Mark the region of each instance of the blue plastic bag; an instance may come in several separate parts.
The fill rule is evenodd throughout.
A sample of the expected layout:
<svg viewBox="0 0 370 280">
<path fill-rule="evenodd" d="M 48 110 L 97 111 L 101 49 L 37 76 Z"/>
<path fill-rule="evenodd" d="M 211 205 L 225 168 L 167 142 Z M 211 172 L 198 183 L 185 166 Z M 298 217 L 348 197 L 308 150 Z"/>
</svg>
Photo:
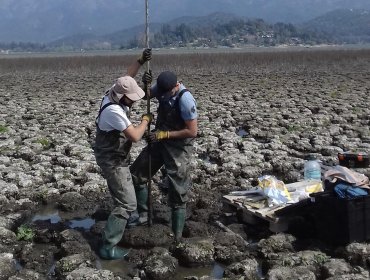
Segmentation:
<svg viewBox="0 0 370 280">
<path fill-rule="evenodd" d="M 334 190 L 337 195 L 341 198 L 354 198 L 368 195 L 368 193 L 365 189 L 358 187 L 354 187 L 351 185 L 347 183 L 339 183 L 335 185 Z"/>
</svg>

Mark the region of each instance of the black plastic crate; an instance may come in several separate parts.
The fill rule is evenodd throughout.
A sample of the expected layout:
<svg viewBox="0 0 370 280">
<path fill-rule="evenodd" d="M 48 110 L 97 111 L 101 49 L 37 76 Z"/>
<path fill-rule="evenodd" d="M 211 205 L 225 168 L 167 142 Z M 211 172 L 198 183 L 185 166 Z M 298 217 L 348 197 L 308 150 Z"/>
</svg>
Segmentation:
<svg viewBox="0 0 370 280">
<path fill-rule="evenodd" d="M 346 152 L 342 153 L 338 153 L 338 158 L 340 166 L 344 166 L 350 168 L 365 168 L 369 167 L 369 155 L 362 153 L 355 153 Z"/>
<path fill-rule="evenodd" d="M 312 200 L 314 208 L 314 221 L 318 238 L 332 244 L 341 245 L 357 241 L 358 242 L 362 242 L 370 239 L 370 196 L 365 196 L 352 199 L 344 199 L 337 197 L 333 192 L 327 193 L 322 192 L 312 196 Z"/>
</svg>

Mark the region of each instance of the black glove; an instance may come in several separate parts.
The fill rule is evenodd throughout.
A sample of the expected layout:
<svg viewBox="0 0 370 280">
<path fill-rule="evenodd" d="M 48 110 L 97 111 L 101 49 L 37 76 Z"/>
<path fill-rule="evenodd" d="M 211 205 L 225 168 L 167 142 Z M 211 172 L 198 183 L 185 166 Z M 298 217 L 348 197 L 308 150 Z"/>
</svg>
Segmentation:
<svg viewBox="0 0 370 280">
<path fill-rule="evenodd" d="M 145 86 L 147 86 L 147 85 L 152 83 L 152 72 L 150 69 L 149 71 L 145 71 L 142 77 L 142 81 Z"/>
<path fill-rule="evenodd" d="M 140 65 L 142 65 L 146 62 L 150 60 L 151 60 L 152 56 L 152 50 L 151 48 L 147 48 L 146 50 L 145 48 L 141 55 L 138 59 L 139 60 L 137 60 Z"/>
</svg>

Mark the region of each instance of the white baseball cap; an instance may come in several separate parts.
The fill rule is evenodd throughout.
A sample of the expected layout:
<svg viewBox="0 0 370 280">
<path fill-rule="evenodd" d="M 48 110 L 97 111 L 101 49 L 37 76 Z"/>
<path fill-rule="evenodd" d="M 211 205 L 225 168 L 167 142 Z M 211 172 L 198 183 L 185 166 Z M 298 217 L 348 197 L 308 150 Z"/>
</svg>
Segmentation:
<svg viewBox="0 0 370 280">
<path fill-rule="evenodd" d="M 141 99 L 145 96 L 145 92 L 140 88 L 135 80 L 135 79 L 130 76 L 125 76 L 118 78 L 116 82 L 111 89 L 112 89 L 115 94 L 117 95 L 118 99 L 121 99 L 124 95 L 128 98 L 133 101 L 137 101 Z"/>
</svg>

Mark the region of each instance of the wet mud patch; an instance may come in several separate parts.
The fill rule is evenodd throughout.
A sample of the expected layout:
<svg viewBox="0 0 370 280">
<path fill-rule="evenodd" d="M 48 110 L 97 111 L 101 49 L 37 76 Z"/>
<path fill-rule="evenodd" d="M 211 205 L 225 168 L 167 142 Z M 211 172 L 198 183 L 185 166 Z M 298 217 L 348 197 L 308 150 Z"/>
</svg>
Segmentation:
<svg viewBox="0 0 370 280">
<path fill-rule="evenodd" d="M 150 227 L 146 226 L 140 226 L 125 230 L 122 244 L 126 246 L 137 248 L 143 248 L 164 247 L 169 246 L 173 241 L 174 236 L 171 229 L 167 226 L 159 224 L 154 224 Z"/>
<path fill-rule="evenodd" d="M 148 279 L 158 279 L 150 276 L 152 272 L 148 266 L 151 262 L 150 258 L 153 254 L 152 250 L 157 251 L 161 247 L 170 256 L 170 249 L 173 244 L 173 234 L 170 227 L 169 208 L 164 206 L 155 205 L 154 218 L 155 223 L 150 227 L 146 226 L 140 226 L 126 229 L 120 246 L 127 248 L 132 248 L 127 260 L 108 261 L 100 259 L 96 253 L 99 246 L 101 233 L 106 222 L 100 219 L 105 216 L 106 209 L 98 209 L 92 215 L 88 216 L 92 211 L 90 207 L 83 206 L 86 209 L 68 208 L 61 209 L 59 202 L 53 202 L 40 207 L 23 223 L 32 229 L 34 235 L 32 240 L 21 242 L 17 255 L 18 271 L 32 270 L 43 275 L 47 275 L 48 279 L 63 279 L 72 268 L 76 268 L 82 263 L 87 262 L 89 267 L 99 269 L 106 269 L 118 276 L 127 277 L 127 275 L 147 275 Z M 222 279 L 223 265 L 219 263 L 215 263 L 211 257 L 210 261 L 197 266 L 184 263 L 177 265 L 175 270 L 171 274 L 173 279 L 181 279 L 192 276 L 199 277 L 206 275 L 215 279 Z M 202 222 L 191 221 L 191 208 L 189 208 L 187 232 L 192 231 L 192 227 L 200 226 L 207 230 L 207 225 Z M 203 208 L 205 217 L 199 220 L 208 220 L 211 213 L 210 209 Z M 200 201 L 199 206 L 206 206 L 206 201 Z M 194 233 L 189 235 L 199 236 L 195 230 Z M 158 259 L 154 254 L 154 259 Z"/>
<path fill-rule="evenodd" d="M 311 51 L 235 54 L 229 53 L 187 55 L 178 59 L 162 55 L 160 65 L 153 63 L 153 73 L 159 73 L 163 67 L 175 69 L 195 97 L 199 106 L 199 137 L 194 141 L 195 155 L 191 162 L 193 185 L 190 191 L 184 239 L 209 238 L 215 248 L 214 259 L 223 266 L 230 279 L 244 278 L 243 273 L 258 272 L 261 254 L 264 262 L 275 266 L 267 272 L 271 278 L 296 279 L 305 276 L 318 279 L 333 279 L 367 279 L 369 244 L 357 243 L 337 248 L 328 248 L 312 241 L 309 231 L 298 225 L 307 235 L 296 234 L 300 244 L 293 252 L 281 252 L 268 228 L 256 224 L 239 227 L 234 215 L 225 218 L 221 204 L 222 196 L 234 190 L 247 190 L 260 175 L 275 175 L 286 183 L 301 180 L 305 154 L 314 152 L 325 165 L 336 165 L 338 152 L 353 150 L 370 153 L 369 138 L 369 98 L 370 94 L 369 51 Z M 16 274 L 23 280 L 53 278 L 64 279 L 69 275 L 78 278 L 114 279 L 115 273 L 97 266 L 100 260 L 95 253 L 99 245 L 101 232 L 112 206 L 106 184 L 95 161 L 92 149 L 95 130 L 94 120 L 104 91 L 122 71 L 122 63 L 116 64 L 116 58 L 94 60 L 94 66 L 84 68 L 84 57 L 75 57 L 77 67 L 59 68 L 67 60 L 53 58 L 14 60 L 8 58 L 5 64 L 10 66 L 0 70 L 2 84 L 0 106 L 2 131 L 0 137 L 0 235 L 0 269 L 8 278 L 16 273 L 12 262 L 20 256 L 19 263 L 32 268 L 24 268 Z M 172 260 L 168 244 L 161 251 L 157 247 L 132 249 L 127 263 L 123 263 L 130 271 L 122 271 L 123 279 L 144 278 L 144 274 L 153 276 L 157 268 L 164 267 L 174 280 L 183 267 L 171 268 Z M 161 179 L 153 178 L 153 200 L 160 205 L 154 224 L 169 228 L 169 214 L 166 208 L 166 197 L 158 188 Z M 332 258 L 340 258 L 341 262 L 327 261 L 322 255 L 314 254 L 313 271 L 289 266 L 305 263 L 307 254 L 298 253 L 307 249 L 321 250 Z M 221 229 L 214 225 L 218 220 L 249 243 L 245 250 L 234 237 L 221 242 L 227 235 L 220 236 Z M 18 227 L 33 220 L 34 214 L 40 215 L 32 222 L 35 235 L 32 240 L 17 240 Z M 50 204 L 50 198 L 56 199 L 61 207 L 55 212 L 44 214 L 35 211 L 38 202 Z M 137 124 L 146 108 L 145 102 L 137 102 L 133 108 L 132 121 Z M 203 268 L 185 268 L 197 275 L 209 276 L 213 265 Z M 136 157 L 146 143 L 132 145 L 132 159 Z M 32 250 L 45 255 L 37 266 Z M 147 240 L 141 246 L 155 246 L 162 243 Z M 53 267 L 54 275 L 47 275 L 47 265 Z M 144 239 L 145 228 L 135 233 Z M 130 244 L 139 244 L 132 233 Z M 284 267 L 273 256 L 285 259 Z M 369 167 L 360 172 L 370 177 Z M 208 66 L 211 60 L 213 64 L 211 73 Z M 27 99 L 18 98 L 23 92 Z M 270 239 L 267 245 L 260 241 Z"/>
<path fill-rule="evenodd" d="M 174 274 L 170 279 L 178 280 L 182 280 L 188 277 L 202 277 L 207 276 L 214 280 L 223 278 L 224 266 L 218 263 L 205 267 L 194 267 L 190 268 L 188 267 L 178 266 Z M 122 260 L 104 261 L 106 260 L 97 260 L 97 268 L 109 270 L 113 272 L 118 276 L 124 277 L 128 275 L 143 275 L 146 273 L 142 270 L 138 269 L 135 265 L 128 261 Z"/>
</svg>

